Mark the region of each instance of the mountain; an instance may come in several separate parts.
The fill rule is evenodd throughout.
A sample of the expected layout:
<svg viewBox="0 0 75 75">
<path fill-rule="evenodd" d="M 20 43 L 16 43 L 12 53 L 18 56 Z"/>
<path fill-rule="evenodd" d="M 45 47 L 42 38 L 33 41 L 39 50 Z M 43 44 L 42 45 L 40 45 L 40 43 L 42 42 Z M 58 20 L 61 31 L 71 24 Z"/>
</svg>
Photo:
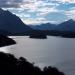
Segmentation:
<svg viewBox="0 0 75 75">
<path fill-rule="evenodd" d="M 34 25 L 29 26 L 33 28 L 33 29 L 42 30 L 50 30 L 63 31 L 75 32 L 75 21 L 71 19 L 69 20 L 64 22 L 57 25 L 55 24 L 48 23 L 37 25 L 34 26 Z"/>
<path fill-rule="evenodd" d="M 75 32 L 75 21 L 71 19 L 62 23 L 57 26 L 57 30 L 62 31 L 68 31 Z"/>
<path fill-rule="evenodd" d="M 6 31 L 12 34 L 21 33 L 26 32 L 31 30 L 33 29 L 23 23 L 19 17 L 14 14 L 13 14 L 7 10 L 4 10 L 0 8 L 0 30 Z"/>
<path fill-rule="evenodd" d="M 55 30 L 56 25 L 54 24 L 48 23 L 44 23 L 46 24 L 36 25 L 31 25 L 30 27 L 34 29 L 41 30 Z"/>
</svg>

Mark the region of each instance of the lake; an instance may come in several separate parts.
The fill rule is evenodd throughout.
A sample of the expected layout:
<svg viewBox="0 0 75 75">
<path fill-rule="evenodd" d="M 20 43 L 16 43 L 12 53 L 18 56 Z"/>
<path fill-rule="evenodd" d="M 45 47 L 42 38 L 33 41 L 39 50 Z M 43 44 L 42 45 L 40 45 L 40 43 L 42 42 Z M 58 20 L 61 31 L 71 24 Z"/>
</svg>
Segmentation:
<svg viewBox="0 0 75 75">
<path fill-rule="evenodd" d="M 15 55 L 17 57 L 23 56 L 24 57 L 29 61 L 31 62 L 35 62 L 35 66 L 36 65 L 42 68 L 45 66 L 50 66 L 48 65 L 53 66 L 55 66 L 56 67 L 67 75 L 74 75 L 75 73 L 75 39 L 73 38 L 64 38 L 58 37 L 48 36 L 48 39 L 33 39 L 29 38 L 26 36 L 12 36 L 12 37 L 17 43 L 18 44 L 6 47 L 0 48 L 0 51 L 3 51 L 7 53 L 11 53 Z"/>
</svg>

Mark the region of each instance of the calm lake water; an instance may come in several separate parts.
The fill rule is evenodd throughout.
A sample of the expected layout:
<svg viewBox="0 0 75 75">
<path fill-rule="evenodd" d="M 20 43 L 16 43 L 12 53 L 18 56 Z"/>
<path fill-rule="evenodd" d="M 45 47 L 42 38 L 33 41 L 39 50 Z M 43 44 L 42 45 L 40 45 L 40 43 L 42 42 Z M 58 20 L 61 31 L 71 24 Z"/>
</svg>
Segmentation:
<svg viewBox="0 0 75 75">
<path fill-rule="evenodd" d="M 16 57 L 20 57 L 21 56 L 25 57 L 28 61 L 33 62 L 35 62 L 35 65 L 37 65 L 42 68 L 45 66 L 50 66 L 48 65 L 54 66 L 58 68 L 62 71 L 65 72 L 66 75 L 74 75 L 75 73 L 75 39 L 73 38 L 62 38 L 58 37 L 48 36 L 48 39 L 43 39 L 45 40 L 41 39 L 31 39 L 27 37 L 23 36 L 19 36 L 13 37 L 12 35 L 12 37 L 17 43 L 18 44 L 6 47 L 0 48 L 0 51 L 4 51 L 5 52 L 14 54 Z"/>
</svg>

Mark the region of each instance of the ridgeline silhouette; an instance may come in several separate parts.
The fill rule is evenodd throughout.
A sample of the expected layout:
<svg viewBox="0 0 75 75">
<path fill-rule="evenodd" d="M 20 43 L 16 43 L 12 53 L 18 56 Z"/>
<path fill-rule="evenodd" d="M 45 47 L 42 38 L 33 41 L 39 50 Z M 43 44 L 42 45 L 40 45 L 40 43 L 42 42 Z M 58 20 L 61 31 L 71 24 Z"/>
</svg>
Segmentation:
<svg viewBox="0 0 75 75">
<path fill-rule="evenodd" d="M 28 31 L 29 33 L 32 29 L 32 28 L 23 23 L 21 19 L 19 17 L 12 13 L 7 10 L 4 10 L 0 8 L 0 30 L 1 30 L 0 34 L 1 34 L 3 30 L 3 35 L 24 35 L 28 34 Z"/>
<path fill-rule="evenodd" d="M 41 39 L 39 38 L 44 39 L 48 38 L 47 37 L 47 35 L 53 36 L 57 36 L 70 37 L 75 38 L 75 21 L 71 19 L 62 23 L 57 25 L 55 24 L 48 23 L 35 26 L 31 26 L 33 25 L 29 26 L 23 23 L 21 19 L 19 17 L 12 13 L 7 10 L 4 10 L 0 8 L 0 35 L 10 36 L 14 36 L 12 35 L 17 36 L 25 36 L 26 35 L 31 37 L 29 38 L 36 38 Z"/>
<path fill-rule="evenodd" d="M 63 22 L 59 24 L 54 24 L 48 23 L 37 25 L 33 26 L 35 25 L 30 25 L 30 27 L 38 31 L 42 32 L 46 35 L 53 36 L 58 36 L 70 38 L 75 38 L 75 21 L 71 19 L 70 20 Z"/>
<path fill-rule="evenodd" d="M 35 65 L 31 63 L 26 60 L 25 58 L 21 57 L 18 59 L 19 58 L 14 58 L 16 57 L 12 55 L 12 54 L 0 52 L 0 74 L 3 75 L 64 75 L 64 73 L 60 72 L 57 68 L 49 66 L 50 67 L 45 67 L 43 70 L 43 72 L 39 67 L 33 66 Z"/>
<path fill-rule="evenodd" d="M 49 31 L 54 30 L 56 31 L 57 30 L 58 31 L 62 31 L 67 32 L 65 31 L 70 32 L 75 32 L 75 20 L 71 19 L 68 20 L 63 22 L 59 24 L 44 23 L 39 25 L 30 25 L 30 27 L 36 30 L 51 30 Z"/>
</svg>

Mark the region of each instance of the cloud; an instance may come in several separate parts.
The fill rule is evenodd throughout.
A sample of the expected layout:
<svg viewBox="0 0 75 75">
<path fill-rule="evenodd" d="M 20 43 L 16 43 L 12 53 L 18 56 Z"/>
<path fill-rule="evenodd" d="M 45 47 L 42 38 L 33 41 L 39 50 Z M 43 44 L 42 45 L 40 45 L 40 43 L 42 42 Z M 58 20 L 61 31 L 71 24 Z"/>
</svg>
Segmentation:
<svg viewBox="0 0 75 75">
<path fill-rule="evenodd" d="M 44 7 L 46 8 L 41 8 L 37 10 L 39 13 L 37 13 L 37 16 L 45 16 L 53 12 L 58 12 L 58 10 L 57 9 L 53 7 L 54 8 Z"/>
<path fill-rule="evenodd" d="M 33 12 L 37 11 L 37 9 L 48 7 L 53 7 L 54 5 L 54 7 L 59 5 L 56 3 L 48 2 L 40 0 L 34 0 L 36 1 L 31 2 L 33 1 L 27 1 L 26 3 L 26 1 L 21 4 L 20 7 L 22 8 L 29 9 L 31 11 L 29 12 Z"/>
<path fill-rule="evenodd" d="M 59 20 L 59 22 L 64 20 L 68 18 L 66 17 L 71 18 L 75 18 L 74 14 L 75 12 L 75 7 L 74 9 L 75 5 L 75 0 L 0 0 L 0 7 L 7 9 L 18 16 L 25 22 L 30 24 L 31 23 L 42 23 L 46 22 L 44 23 L 48 22 L 57 23 L 55 22 Z"/>
<path fill-rule="evenodd" d="M 15 14 L 21 18 L 30 18 L 32 16 L 30 14 L 26 14 L 20 13 L 22 14 Z"/>
<path fill-rule="evenodd" d="M 25 12 L 25 9 L 19 8 L 15 9 L 17 8 L 2 8 L 5 10 L 10 10 L 11 13 L 12 11 L 12 13 L 17 15 L 18 17 L 23 18 L 30 18 L 31 16 L 31 14 Z"/>
<path fill-rule="evenodd" d="M 75 0 L 56 0 L 57 2 L 62 3 L 75 3 Z"/>
<path fill-rule="evenodd" d="M 15 7 L 19 7 L 20 3 L 24 2 L 22 1 L 24 0 L 0 0 L 0 7 L 7 8 Z"/>
<path fill-rule="evenodd" d="M 74 5 L 75 1 L 75 0 L 0 0 L 0 7 L 9 8 L 17 8 L 15 7 L 20 8 L 28 9 L 30 12 L 34 12 L 38 9 L 42 7 L 43 8 L 48 7 L 52 8 L 53 7 L 60 6 L 60 3 L 73 3 Z"/>
<path fill-rule="evenodd" d="M 28 24 L 33 24 L 33 25 L 37 24 L 46 23 L 54 23 L 52 24 L 57 23 L 57 21 L 53 21 L 47 20 L 46 19 L 41 17 L 41 18 L 32 19 L 34 18 L 25 19 L 22 19 L 22 20 L 24 23 L 30 25 Z"/>
<path fill-rule="evenodd" d="M 70 9 L 72 10 L 65 11 L 65 13 L 69 19 L 74 19 L 75 21 L 75 8 Z"/>
<path fill-rule="evenodd" d="M 56 6 L 60 5 L 57 3 L 48 2 L 47 0 L 47 2 L 42 0 L 36 0 L 34 1 L 29 1 L 22 3 L 23 4 L 19 6 L 22 8 L 27 9 L 27 12 L 32 13 L 34 13 L 35 12 L 37 16 L 42 16 L 43 14 L 43 16 L 48 14 L 49 13 L 54 12 L 58 12 L 58 9 L 57 11 Z"/>
</svg>

